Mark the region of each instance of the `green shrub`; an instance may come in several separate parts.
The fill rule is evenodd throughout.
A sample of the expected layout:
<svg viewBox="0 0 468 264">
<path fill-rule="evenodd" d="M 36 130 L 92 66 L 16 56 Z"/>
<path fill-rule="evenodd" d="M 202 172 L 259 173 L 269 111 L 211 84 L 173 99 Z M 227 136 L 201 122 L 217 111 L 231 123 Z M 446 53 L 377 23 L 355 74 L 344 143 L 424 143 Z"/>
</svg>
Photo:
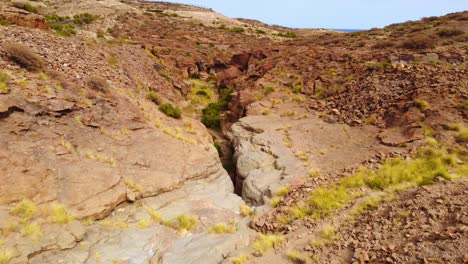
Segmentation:
<svg viewBox="0 0 468 264">
<path fill-rule="evenodd" d="M 274 208 L 278 207 L 281 202 L 281 198 L 279 197 L 275 197 L 270 200 L 270 205 Z"/>
<path fill-rule="evenodd" d="M 220 94 L 220 98 L 218 102 L 216 103 L 210 103 L 207 107 L 202 110 L 202 123 L 209 128 L 218 129 L 220 128 L 221 124 L 221 113 L 226 110 L 228 109 L 228 105 L 231 99 L 230 95 L 232 91 L 231 89 L 226 89 Z"/>
<path fill-rule="evenodd" d="M 414 102 L 417 108 L 421 110 L 423 112 L 424 112 L 430 109 L 430 105 L 427 101 L 420 99 L 416 99 Z"/>
<path fill-rule="evenodd" d="M 263 30 L 257 29 L 256 32 L 258 34 L 265 34 L 267 33 Z"/>
<path fill-rule="evenodd" d="M 207 107 L 202 110 L 202 123 L 209 128 L 218 129 L 220 128 L 221 124 L 221 117 L 220 115 L 223 109 L 223 108 L 222 104 L 218 103 L 210 103 Z"/>
<path fill-rule="evenodd" d="M 233 27 L 235 28 L 231 28 L 230 31 L 236 33 L 241 33 L 245 32 L 245 29 L 240 27 Z"/>
<path fill-rule="evenodd" d="M 277 36 L 287 38 L 296 38 L 298 37 L 296 33 L 292 32 L 288 32 L 284 33 L 285 32 L 280 32 L 276 34 L 275 35 Z"/>
<path fill-rule="evenodd" d="M 0 15 L 0 25 L 3 26 L 7 26 L 11 25 L 11 22 L 4 17 Z"/>
<path fill-rule="evenodd" d="M 38 71 L 44 68 L 44 63 L 43 59 L 36 54 L 28 47 L 24 45 L 17 43 L 9 43 L 3 45 L 3 49 L 6 51 L 8 58 L 16 63 L 20 66 L 28 70 L 33 71 Z"/>
<path fill-rule="evenodd" d="M 170 227 L 179 231 L 184 231 L 182 230 L 190 231 L 194 231 L 196 227 L 197 222 L 197 218 L 194 216 L 183 214 L 172 220 L 166 221 L 164 223 L 165 226 Z"/>
<path fill-rule="evenodd" d="M 0 252 L 0 264 L 7 264 L 16 256 L 14 252 L 10 250 L 3 250 L 1 251 Z"/>
<path fill-rule="evenodd" d="M 455 137 L 456 141 L 459 143 L 468 143 L 468 128 L 464 127 L 461 129 L 460 129 Z"/>
<path fill-rule="evenodd" d="M 178 119 L 180 119 L 182 114 L 181 110 L 177 107 L 174 107 L 172 104 L 168 103 L 163 103 L 165 104 L 161 104 L 158 108 L 159 110 L 168 116 Z"/>
<path fill-rule="evenodd" d="M 296 251 L 291 251 L 287 253 L 287 256 L 290 261 L 296 264 L 305 264 L 307 262 L 307 258 L 303 253 Z"/>
<path fill-rule="evenodd" d="M 54 25 L 50 25 L 49 27 L 56 33 L 61 36 L 65 36 L 67 36 L 65 37 L 77 35 L 76 34 L 75 26 L 72 24 L 58 24 Z"/>
<path fill-rule="evenodd" d="M 200 77 L 199 73 L 192 73 L 191 76 L 192 79 L 200 79 Z"/>
<path fill-rule="evenodd" d="M 247 205 L 241 205 L 240 208 L 240 212 L 241 216 L 246 217 L 250 216 L 251 214 L 252 216 L 253 210 L 253 209 Z"/>
<path fill-rule="evenodd" d="M 61 224 L 66 224 L 74 220 L 75 220 L 75 216 L 66 210 L 66 208 L 62 205 L 54 205 L 51 209 L 51 215 L 53 219 L 54 222 Z"/>
<path fill-rule="evenodd" d="M 8 89 L 7 82 L 8 81 L 10 80 L 10 76 L 2 71 L 0 69 L 0 94 L 4 93 L 8 93 Z"/>
<path fill-rule="evenodd" d="M 63 17 L 56 14 L 47 14 L 49 15 L 45 15 L 46 20 L 48 23 L 52 23 L 61 22 L 69 19 L 71 18 L 67 16 Z"/>
<path fill-rule="evenodd" d="M 245 32 L 245 29 L 240 27 L 238 27 L 230 28 L 223 24 L 218 27 L 218 29 L 230 31 L 236 33 L 241 33 Z"/>
<path fill-rule="evenodd" d="M 37 208 L 35 204 L 30 200 L 26 199 L 24 199 L 16 205 L 10 212 L 13 215 L 17 216 L 21 218 L 20 222 L 22 223 L 26 223 L 30 221 L 36 214 L 37 212 Z"/>
<path fill-rule="evenodd" d="M 254 242 L 253 245 L 254 251 L 256 254 L 263 255 L 269 250 L 273 248 L 276 245 L 281 245 L 284 239 L 283 237 L 274 235 L 266 235 L 260 234 Z"/>
<path fill-rule="evenodd" d="M 36 241 L 37 241 L 41 238 L 42 234 L 41 226 L 39 224 L 35 223 L 29 223 L 31 224 L 26 224 L 22 229 L 21 231 L 23 236 L 28 237 Z"/>
<path fill-rule="evenodd" d="M 208 233 L 213 234 L 230 234 L 235 233 L 237 229 L 236 225 L 232 223 L 228 224 L 221 223 L 211 227 L 208 231 Z"/>
<path fill-rule="evenodd" d="M 156 93 L 151 91 L 147 93 L 146 98 L 151 101 L 158 105 L 161 104 L 161 99 L 159 95 Z"/>
<path fill-rule="evenodd" d="M 437 35 L 440 37 L 453 37 L 461 35 L 465 34 L 463 30 L 453 28 L 453 29 L 444 28 L 437 31 Z"/>
<path fill-rule="evenodd" d="M 93 14 L 85 13 L 81 13 L 83 14 L 78 14 L 73 17 L 73 22 L 78 25 L 89 24 L 90 24 L 97 19 L 97 16 L 91 15 Z"/>
</svg>

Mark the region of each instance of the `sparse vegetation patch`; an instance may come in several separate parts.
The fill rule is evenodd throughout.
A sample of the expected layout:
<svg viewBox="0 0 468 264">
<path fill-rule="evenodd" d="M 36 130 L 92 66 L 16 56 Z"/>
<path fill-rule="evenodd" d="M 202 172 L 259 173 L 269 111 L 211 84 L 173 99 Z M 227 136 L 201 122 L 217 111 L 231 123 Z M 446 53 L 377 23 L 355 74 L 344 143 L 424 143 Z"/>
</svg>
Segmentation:
<svg viewBox="0 0 468 264">
<path fill-rule="evenodd" d="M 162 104 L 158 107 L 159 111 L 163 112 L 165 115 L 178 119 L 180 119 L 182 114 L 181 110 L 177 107 L 169 103 L 166 103 Z"/>
<path fill-rule="evenodd" d="M 264 255 L 267 251 L 271 249 L 275 246 L 277 246 L 281 245 L 284 239 L 282 236 L 272 235 L 266 235 L 260 234 L 254 242 L 253 245 L 254 253 L 260 255 Z"/>
<path fill-rule="evenodd" d="M 24 45 L 17 43 L 10 43 L 2 45 L 7 54 L 9 58 L 20 66 L 28 70 L 33 71 L 38 71 L 44 68 L 44 63 L 43 59 L 36 54 L 28 47 Z"/>
</svg>

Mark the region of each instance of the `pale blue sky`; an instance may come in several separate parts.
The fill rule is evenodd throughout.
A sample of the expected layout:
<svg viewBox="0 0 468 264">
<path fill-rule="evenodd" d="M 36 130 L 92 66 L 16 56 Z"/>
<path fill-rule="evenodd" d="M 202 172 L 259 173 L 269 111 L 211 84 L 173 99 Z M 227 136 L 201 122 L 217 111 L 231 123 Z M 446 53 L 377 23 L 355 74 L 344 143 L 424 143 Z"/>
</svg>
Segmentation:
<svg viewBox="0 0 468 264">
<path fill-rule="evenodd" d="M 411 20 L 416 20 L 422 17 L 443 15 L 448 13 L 468 10 L 468 0 L 327 0 L 323 1 L 311 0 L 200 0 L 165 0 L 171 2 L 186 3 L 211 8 L 229 17 L 239 17 L 257 19 L 270 24 L 277 24 L 292 27 L 313 28 L 366 29 L 376 27 L 382 27 L 389 24 Z"/>
</svg>

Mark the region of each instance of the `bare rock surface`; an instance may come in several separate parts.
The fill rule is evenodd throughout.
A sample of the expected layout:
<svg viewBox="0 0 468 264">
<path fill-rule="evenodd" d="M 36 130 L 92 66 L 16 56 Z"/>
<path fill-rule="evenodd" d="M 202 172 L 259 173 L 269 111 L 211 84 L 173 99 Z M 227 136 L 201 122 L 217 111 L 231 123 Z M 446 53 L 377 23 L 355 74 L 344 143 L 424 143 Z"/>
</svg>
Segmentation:
<svg viewBox="0 0 468 264">
<path fill-rule="evenodd" d="M 380 153 L 386 153 L 392 149 L 379 145 L 376 136 L 380 130 L 374 127 L 365 127 L 355 128 L 340 124 L 330 124 L 312 115 L 301 119 L 281 116 L 277 114 L 269 115 L 249 115 L 232 126 L 232 140 L 234 144 L 237 169 L 236 187 L 242 191 L 242 198 L 256 204 L 263 204 L 264 198 L 272 195 L 281 186 L 286 184 L 294 179 L 308 179 L 312 170 L 318 170 L 325 175 L 350 167 L 354 164 L 359 164 Z M 287 109 L 295 109 L 293 105 L 286 105 L 277 106 L 273 111 L 283 112 L 292 111 Z M 298 112 L 294 116 L 308 115 Z"/>
</svg>

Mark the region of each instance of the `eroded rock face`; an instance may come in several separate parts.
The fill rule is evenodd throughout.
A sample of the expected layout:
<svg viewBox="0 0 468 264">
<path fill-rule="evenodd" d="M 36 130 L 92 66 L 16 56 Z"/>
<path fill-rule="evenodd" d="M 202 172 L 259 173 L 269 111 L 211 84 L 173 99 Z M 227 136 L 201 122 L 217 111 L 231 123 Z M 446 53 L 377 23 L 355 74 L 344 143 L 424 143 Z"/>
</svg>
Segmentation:
<svg viewBox="0 0 468 264">
<path fill-rule="evenodd" d="M 330 124 L 314 116 L 305 114 L 300 106 L 289 103 L 277 105 L 271 110 L 277 114 L 263 115 L 258 115 L 259 110 L 254 110 L 259 106 L 269 104 L 259 102 L 252 105 L 245 118 L 240 119 L 238 123 L 234 124 L 230 136 L 235 147 L 235 156 L 237 168 L 236 188 L 245 200 L 257 205 L 263 204 L 280 186 L 292 181 L 308 178 L 311 170 L 316 169 L 325 174 L 332 173 L 350 167 L 354 164 L 359 164 L 379 153 L 389 151 L 389 149 L 379 144 L 376 137 L 380 131 L 374 127 L 367 127 L 355 128 L 340 124 Z M 282 113 L 296 111 L 295 116 L 303 116 L 303 118 L 297 118 L 277 115 Z"/>
<path fill-rule="evenodd" d="M 204 178 L 225 173 L 220 164 L 216 151 L 209 145 L 210 139 L 200 124 L 200 132 L 199 145 L 193 145 L 171 137 L 159 130 L 149 127 L 138 114 L 139 110 L 127 102 L 115 100 L 117 109 L 103 102 L 95 105 L 94 112 L 101 108 L 110 110 L 103 116 L 95 116 L 93 121 L 81 123 L 80 110 L 72 107 L 68 110 L 73 112 L 58 118 L 46 116 L 63 112 L 66 105 L 71 106 L 75 104 L 64 99 L 53 99 L 41 101 L 44 105 L 22 102 L 14 105 L 15 97 L 2 96 L 2 105 L 11 104 L 3 112 L 2 125 L 0 129 L 1 136 L 0 165 L 2 170 L 1 181 L 5 183 L 1 187 L 0 201 L 5 204 L 19 200 L 24 197 L 31 199 L 38 203 L 56 201 L 70 206 L 78 216 L 90 216 L 103 217 L 118 204 L 125 201 L 129 192 L 125 182 L 130 181 L 139 186 L 138 197 L 149 197 L 178 188 L 187 180 Z M 126 125 L 118 130 L 119 125 L 113 126 L 117 119 L 127 120 Z M 42 117 L 34 116 L 36 112 L 45 113 Z M 85 123 L 93 124 L 87 127 Z M 121 133 L 122 128 L 127 132 Z"/>
<path fill-rule="evenodd" d="M 24 10 L 12 7 L 0 5 L 0 17 L 2 17 L 13 24 L 20 26 L 27 27 L 42 29 L 46 30 L 48 27 L 47 23 L 43 17 L 29 12 Z"/>
</svg>

